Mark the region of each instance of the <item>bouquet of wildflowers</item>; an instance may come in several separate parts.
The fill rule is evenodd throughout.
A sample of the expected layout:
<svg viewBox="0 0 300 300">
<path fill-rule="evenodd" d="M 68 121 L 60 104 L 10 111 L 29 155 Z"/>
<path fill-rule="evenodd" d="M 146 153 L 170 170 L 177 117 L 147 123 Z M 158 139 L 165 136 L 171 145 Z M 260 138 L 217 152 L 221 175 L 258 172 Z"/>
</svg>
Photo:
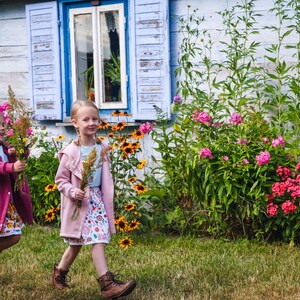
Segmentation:
<svg viewBox="0 0 300 300">
<path fill-rule="evenodd" d="M 7 132 L 6 139 L 9 144 L 14 147 L 16 152 L 16 156 L 18 160 L 25 161 L 29 154 L 29 149 L 36 142 L 36 138 L 33 134 L 32 123 L 32 115 L 33 111 L 29 110 L 22 102 L 16 99 L 13 91 L 9 85 L 8 90 L 8 95 L 9 97 L 8 102 L 1 106 L 5 107 L 5 111 L 2 111 L 7 125 Z M 25 170 L 18 173 L 17 179 L 15 183 L 15 190 L 18 190 L 22 192 L 25 176 Z"/>
<path fill-rule="evenodd" d="M 93 166 L 96 160 L 97 156 L 96 148 L 93 148 L 86 160 L 82 162 L 83 166 L 82 177 L 80 189 L 83 190 L 84 190 L 88 183 L 89 176 L 91 175 L 94 170 L 94 168 Z M 82 205 L 82 201 L 80 200 L 79 200 L 73 213 L 71 219 L 74 220 L 79 216 L 79 211 Z"/>
</svg>

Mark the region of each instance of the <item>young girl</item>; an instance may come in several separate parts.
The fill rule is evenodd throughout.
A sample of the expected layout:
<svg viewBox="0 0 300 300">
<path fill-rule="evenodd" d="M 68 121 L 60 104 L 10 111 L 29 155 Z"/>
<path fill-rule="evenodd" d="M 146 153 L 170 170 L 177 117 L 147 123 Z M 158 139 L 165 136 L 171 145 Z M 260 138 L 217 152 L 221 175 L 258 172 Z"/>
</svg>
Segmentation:
<svg viewBox="0 0 300 300">
<path fill-rule="evenodd" d="M 29 190 L 27 182 L 24 184 L 22 193 L 18 191 L 14 191 L 13 189 L 18 172 L 25 170 L 27 162 L 16 160 L 15 155 L 15 150 L 4 142 L 5 132 L 5 122 L 3 114 L 0 112 L 0 252 L 14 245 L 19 242 L 21 235 L 21 230 L 23 226 L 23 221 L 30 224 L 33 223 L 32 204 L 29 194 Z"/>
<path fill-rule="evenodd" d="M 66 276 L 72 264 L 83 245 L 92 244 L 92 258 L 97 272 L 99 276 L 98 281 L 101 288 L 101 293 L 104 299 L 115 298 L 121 297 L 127 295 L 132 292 L 136 285 L 134 280 L 124 282 L 114 279 L 114 274 L 108 270 L 104 248 L 105 244 L 109 243 L 111 233 L 115 233 L 113 204 L 113 197 L 114 191 L 113 180 L 110 172 L 108 147 L 100 143 L 96 143 L 96 133 L 98 129 L 99 117 L 99 113 L 98 109 L 94 103 L 90 101 L 76 101 L 73 105 L 71 112 L 71 119 L 78 135 L 78 139 L 59 152 L 60 163 L 56 177 L 56 183 L 61 195 L 61 229 L 60 234 L 69 245 L 62 257 L 60 263 L 53 268 L 52 283 L 54 287 L 61 290 L 68 287 Z M 88 186 L 83 191 L 80 188 L 83 167 L 82 163 L 95 147 L 97 151 L 97 158 L 93 166 L 94 170 L 88 180 Z M 73 213 L 76 208 L 78 201 L 82 201 L 78 217 L 74 219 Z"/>
</svg>

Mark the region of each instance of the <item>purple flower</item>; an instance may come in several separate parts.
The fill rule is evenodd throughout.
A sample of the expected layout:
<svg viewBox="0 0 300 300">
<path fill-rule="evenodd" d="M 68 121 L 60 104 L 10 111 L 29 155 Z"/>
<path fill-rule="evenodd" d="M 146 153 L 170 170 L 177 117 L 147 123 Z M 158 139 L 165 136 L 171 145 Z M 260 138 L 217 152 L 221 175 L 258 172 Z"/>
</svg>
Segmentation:
<svg viewBox="0 0 300 300">
<path fill-rule="evenodd" d="M 181 103 L 182 101 L 181 97 L 178 95 L 177 95 L 173 97 L 173 102 L 176 103 Z"/>
</svg>

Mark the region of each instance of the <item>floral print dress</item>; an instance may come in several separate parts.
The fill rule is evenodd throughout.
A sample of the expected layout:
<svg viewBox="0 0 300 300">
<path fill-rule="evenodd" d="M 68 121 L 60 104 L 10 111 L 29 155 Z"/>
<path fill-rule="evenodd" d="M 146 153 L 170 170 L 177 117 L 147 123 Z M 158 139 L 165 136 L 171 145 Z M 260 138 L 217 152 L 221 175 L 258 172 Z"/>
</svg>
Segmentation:
<svg viewBox="0 0 300 300">
<path fill-rule="evenodd" d="M 12 196 L 9 204 L 2 230 L 0 232 L 0 238 L 3 237 L 15 235 L 19 235 L 22 233 L 21 230 L 22 229 L 24 225 L 21 218 L 18 213 L 13 203 L 13 201 Z M 3 162 L 8 162 L 8 159 L 3 150 L 3 146 L 1 144 L 0 147 L 0 155 L 2 159 Z"/>
<path fill-rule="evenodd" d="M 102 163 L 100 155 L 102 149 L 101 145 L 96 145 L 94 146 L 81 146 L 81 154 L 82 160 L 85 160 L 94 147 L 98 148 L 97 149 L 97 158 L 94 165 L 95 169 L 91 176 L 88 178 L 90 189 L 89 208 L 84 223 L 80 239 L 70 238 L 64 238 L 65 242 L 67 242 L 71 245 L 85 245 L 90 244 L 103 243 L 108 244 L 110 240 L 109 224 L 104 205 L 102 198 L 102 193 L 99 187 L 101 182 L 102 170 Z"/>
</svg>

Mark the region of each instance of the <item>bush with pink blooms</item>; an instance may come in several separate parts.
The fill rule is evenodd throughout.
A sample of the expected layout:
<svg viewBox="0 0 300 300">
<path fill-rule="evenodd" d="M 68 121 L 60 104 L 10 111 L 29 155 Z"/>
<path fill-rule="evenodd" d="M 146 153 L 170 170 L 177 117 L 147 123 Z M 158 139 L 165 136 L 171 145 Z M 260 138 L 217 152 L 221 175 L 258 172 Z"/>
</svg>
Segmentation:
<svg viewBox="0 0 300 300">
<path fill-rule="evenodd" d="M 298 179 L 289 174 L 289 170 L 295 169 L 300 151 L 300 131 L 299 94 L 300 86 L 299 65 L 286 67 L 287 64 L 279 53 L 284 41 L 288 35 L 296 30 L 294 21 L 300 18 L 291 2 L 273 8 L 268 12 L 278 18 L 278 24 L 267 29 L 275 32 L 278 39 L 273 46 L 266 49 L 268 65 L 261 65 L 259 42 L 255 42 L 255 35 L 260 34 L 254 25 L 257 17 L 254 0 L 249 0 L 220 12 L 224 27 L 224 41 L 220 33 L 220 43 L 213 42 L 206 28 L 205 19 L 199 12 L 191 9 L 189 16 L 178 17 L 178 28 L 182 35 L 178 63 L 175 73 L 178 79 L 176 95 L 171 106 L 173 117 L 172 123 L 158 110 L 158 125 L 151 132 L 161 159 L 159 167 L 164 176 L 152 190 L 150 184 L 148 193 L 156 193 L 160 198 L 160 202 L 149 204 L 149 208 L 159 215 L 159 226 L 180 234 L 189 233 L 200 236 L 204 234 L 229 238 L 244 237 L 262 239 L 269 239 L 299 240 L 299 232 L 296 224 L 300 224 L 299 203 L 292 195 L 281 203 L 279 197 L 287 197 L 278 193 L 271 202 L 266 195 L 271 194 L 272 188 L 285 188 L 285 193 L 297 193 Z M 290 29 L 286 34 L 281 31 L 282 20 L 287 23 Z M 220 61 L 214 61 L 212 53 L 221 52 Z M 278 176 L 279 171 L 285 176 L 283 184 Z M 295 58 L 298 54 L 293 45 L 289 48 L 295 50 Z M 288 16 L 294 16 L 293 23 Z"/>
</svg>

